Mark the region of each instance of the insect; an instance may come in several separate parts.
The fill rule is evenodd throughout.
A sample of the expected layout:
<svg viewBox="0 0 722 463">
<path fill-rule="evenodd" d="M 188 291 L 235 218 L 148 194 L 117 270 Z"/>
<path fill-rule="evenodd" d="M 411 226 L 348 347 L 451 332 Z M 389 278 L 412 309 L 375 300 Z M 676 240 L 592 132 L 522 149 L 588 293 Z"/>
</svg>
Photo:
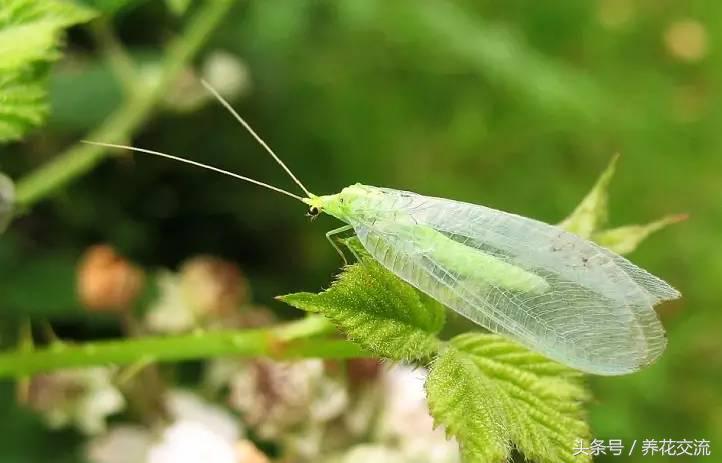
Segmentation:
<svg viewBox="0 0 722 463">
<path fill-rule="evenodd" d="M 531 349 L 569 366 L 592 374 L 617 375 L 634 372 L 654 362 L 666 348 L 665 332 L 653 308 L 658 302 L 679 298 L 681 294 L 665 282 L 622 257 L 585 239 L 556 227 L 536 220 L 482 206 L 386 188 L 354 184 L 335 194 L 319 196 L 311 193 L 241 116 L 212 87 L 204 83 L 208 89 L 264 148 L 303 191 L 304 197 L 265 183 L 211 166 L 160 152 L 123 145 L 87 142 L 107 147 L 121 148 L 168 158 L 225 174 L 275 191 L 305 203 L 312 218 L 324 213 L 339 219 L 345 225 L 325 234 L 339 253 L 333 237 L 342 233 L 353 232 L 371 256 L 397 276 L 472 321 L 491 331 L 510 337 Z"/>
</svg>

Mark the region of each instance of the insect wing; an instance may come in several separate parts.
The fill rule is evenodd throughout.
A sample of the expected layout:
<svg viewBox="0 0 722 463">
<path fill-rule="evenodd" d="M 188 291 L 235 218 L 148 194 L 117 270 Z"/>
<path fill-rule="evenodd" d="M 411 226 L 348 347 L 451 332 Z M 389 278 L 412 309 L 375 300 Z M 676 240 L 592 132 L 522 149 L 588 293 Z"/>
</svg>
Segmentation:
<svg viewBox="0 0 722 463">
<path fill-rule="evenodd" d="M 375 259 L 398 276 L 471 320 L 493 331 L 510 336 L 529 347 L 565 364 L 591 373 L 612 375 L 633 372 L 654 361 L 664 350 L 667 338 L 652 306 L 659 301 L 679 297 L 679 293 L 663 281 L 621 257 L 589 241 L 545 223 L 481 206 L 394 190 L 378 188 L 373 207 L 380 212 L 376 217 L 368 215 L 351 222 L 361 242 Z M 528 290 L 479 271 L 471 272 L 458 250 L 459 244 L 472 253 L 482 253 L 545 282 L 543 290 Z M 437 239 L 427 237 L 430 229 L 439 233 Z M 446 259 L 447 253 L 453 253 L 458 259 Z"/>
</svg>

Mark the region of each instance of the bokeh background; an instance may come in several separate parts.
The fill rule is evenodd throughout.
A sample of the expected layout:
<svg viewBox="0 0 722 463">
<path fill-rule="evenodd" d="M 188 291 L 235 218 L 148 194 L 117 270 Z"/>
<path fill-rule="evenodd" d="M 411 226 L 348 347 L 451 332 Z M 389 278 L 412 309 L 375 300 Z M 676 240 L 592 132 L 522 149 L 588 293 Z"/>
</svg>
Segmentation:
<svg viewBox="0 0 722 463">
<path fill-rule="evenodd" d="M 615 152 L 622 154 L 611 190 L 611 224 L 642 223 L 669 213 L 688 212 L 691 219 L 653 236 L 630 259 L 679 287 L 685 298 L 658 308 L 669 335 L 669 349 L 658 363 L 638 374 L 619 378 L 589 378 L 595 397 L 589 411 L 595 436 L 606 439 L 710 439 L 714 461 L 722 450 L 722 146 L 720 90 L 722 79 L 722 3 L 706 1 L 595 0 L 587 2 L 467 1 L 448 2 L 320 1 L 240 1 L 211 37 L 195 65 L 233 81 L 231 101 L 314 193 L 332 193 L 356 181 L 477 203 L 556 223 L 573 209 Z M 74 293 L 74 268 L 79 255 L 88 245 L 106 241 L 146 268 L 174 268 L 188 256 L 208 252 L 237 262 L 252 282 L 255 300 L 270 304 L 286 317 L 293 313 L 272 300 L 274 295 L 326 286 L 340 261 L 322 235 L 336 224 L 328 217 L 309 223 L 302 206 L 282 196 L 211 173 L 156 158 L 116 156 L 26 213 L 0 240 L 0 307 L 6 348 L 24 316 L 50 320 L 60 335 L 80 340 L 117 335 L 116 326 L 107 317 L 82 311 Z M 84 136 L 120 103 L 122 93 L 104 61 L 99 58 L 87 31 L 81 27 L 69 33 L 67 57 L 55 67 L 51 88 L 52 110 L 49 124 L 20 143 L 0 148 L 0 167 L 16 179 Z M 291 189 L 295 186 L 218 103 L 196 104 L 191 90 L 169 88 L 170 103 L 132 139 L 135 145 L 186 156 Z M 120 38 L 134 56 L 152 66 L 160 47 L 183 23 L 159 2 L 135 1 L 112 17 Z M 29 414 L 15 407 L 11 384 L 1 386 L 0 461 L 21 461 L 26 448 L 64 448 L 78 438 L 72 432 L 50 433 Z M 622 457 L 601 457 L 598 461 L 621 461 Z"/>
</svg>

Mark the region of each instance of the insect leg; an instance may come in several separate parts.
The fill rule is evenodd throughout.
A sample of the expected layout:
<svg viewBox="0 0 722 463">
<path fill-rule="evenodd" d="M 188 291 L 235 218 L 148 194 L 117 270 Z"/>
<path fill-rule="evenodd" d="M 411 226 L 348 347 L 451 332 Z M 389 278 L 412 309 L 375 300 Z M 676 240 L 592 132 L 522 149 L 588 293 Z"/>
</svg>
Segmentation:
<svg viewBox="0 0 722 463">
<path fill-rule="evenodd" d="M 326 233 L 326 238 L 342 258 L 345 265 L 349 264 L 345 255 L 334 241 L 333 236 L 343 233 L 352 229 L 352 225 L 347 225 L 334 229 Z"/>
</svg>

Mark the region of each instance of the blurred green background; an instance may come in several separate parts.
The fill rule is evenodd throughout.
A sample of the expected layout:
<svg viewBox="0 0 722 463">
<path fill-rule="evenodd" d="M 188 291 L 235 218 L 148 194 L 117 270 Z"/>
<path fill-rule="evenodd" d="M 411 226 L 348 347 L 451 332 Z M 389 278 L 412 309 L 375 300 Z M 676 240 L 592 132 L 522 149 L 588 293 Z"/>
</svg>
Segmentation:
<svg viewBox="0 0 722 463">
<path fill-rule="evenodd" d="M 220 53 L 233 61 L 240 88 L 232 102 L 314 193 L 332 193 L 355 181 L 478 203 L 555 223 L 570 213 L 614 153 L 622 154 L 611 192 L 611 224 L 642 223 L 669 213 L 689 212 L 690 221 L 670 228 L 647 241 L 630 258 L 680 289 L 685 298 L 658 308 L 669 335 L 669 347 L 659 363 L 638 374 L 619 378 L 589 378 L 595 397 L 590 409 L 594 435 L 606 439 L 711 439 L 712 462 L 722 450 L 722 203 L 722 107 L 719 96 L 722 73 L 722 3 L 699 0 L 684 2 L 638 0 L 395 2 L 377 0 L 307 1 L 240 1 L 213 35 L 195 63 L 201 68 Z M 238 262 L 251 279 L 255 300 L 271 304 L 273 295 L 324 287 L 340 262 L 322 235 L 336 224 L 328 217 L 308 224 L 304 208 L 284 197 L 207 172 L 155 158 L 117 156 L 26 213 L 0 240 L 0 303 L 4 344 L 7 348 L 22 317 L 48 318 L 61 335 L 78 339 L 114 336 L 116 327 L 104 317 L 83 312 L 74 296 L 74 265 L 81 252 L 92 243 L 108 242 L 146 268 L 175 267 L 185 257 L 209 252 Z M 120 103 L 121 91 L 84 28 L 69 33 L 67 57 L 56 66 L 52 80 L 52 112 L 49 124 L 20 143 L 0 148 L 0 167 L 16 180 L 86 134 Z M 293 184 L 220 105 L 210 102 L 195 110 L 177 110 L 187 93 L 175 88 L 175 110 L 161 112 L 137 134 L 132 143 L 206 162 L 295 191 Z M 116 12 L 112 19 L 124 44 L 151 68 L 161 46 L 184 22 L 168 12 L 162 2 L 133 2 Z M 76 435 L 46 432 L 34 417 L 13 408 L 10 384 L 2 386 L 0 461 L 20 461 L 42 448 L 71 448 Z M 74 456 L 55 453 L 53 461 L 76 461 Z M 622 457 L 605 457 L 598 461 L 628 461 Z M 642 461 L 666 461 L 646 456 Z"/>
</svg>

